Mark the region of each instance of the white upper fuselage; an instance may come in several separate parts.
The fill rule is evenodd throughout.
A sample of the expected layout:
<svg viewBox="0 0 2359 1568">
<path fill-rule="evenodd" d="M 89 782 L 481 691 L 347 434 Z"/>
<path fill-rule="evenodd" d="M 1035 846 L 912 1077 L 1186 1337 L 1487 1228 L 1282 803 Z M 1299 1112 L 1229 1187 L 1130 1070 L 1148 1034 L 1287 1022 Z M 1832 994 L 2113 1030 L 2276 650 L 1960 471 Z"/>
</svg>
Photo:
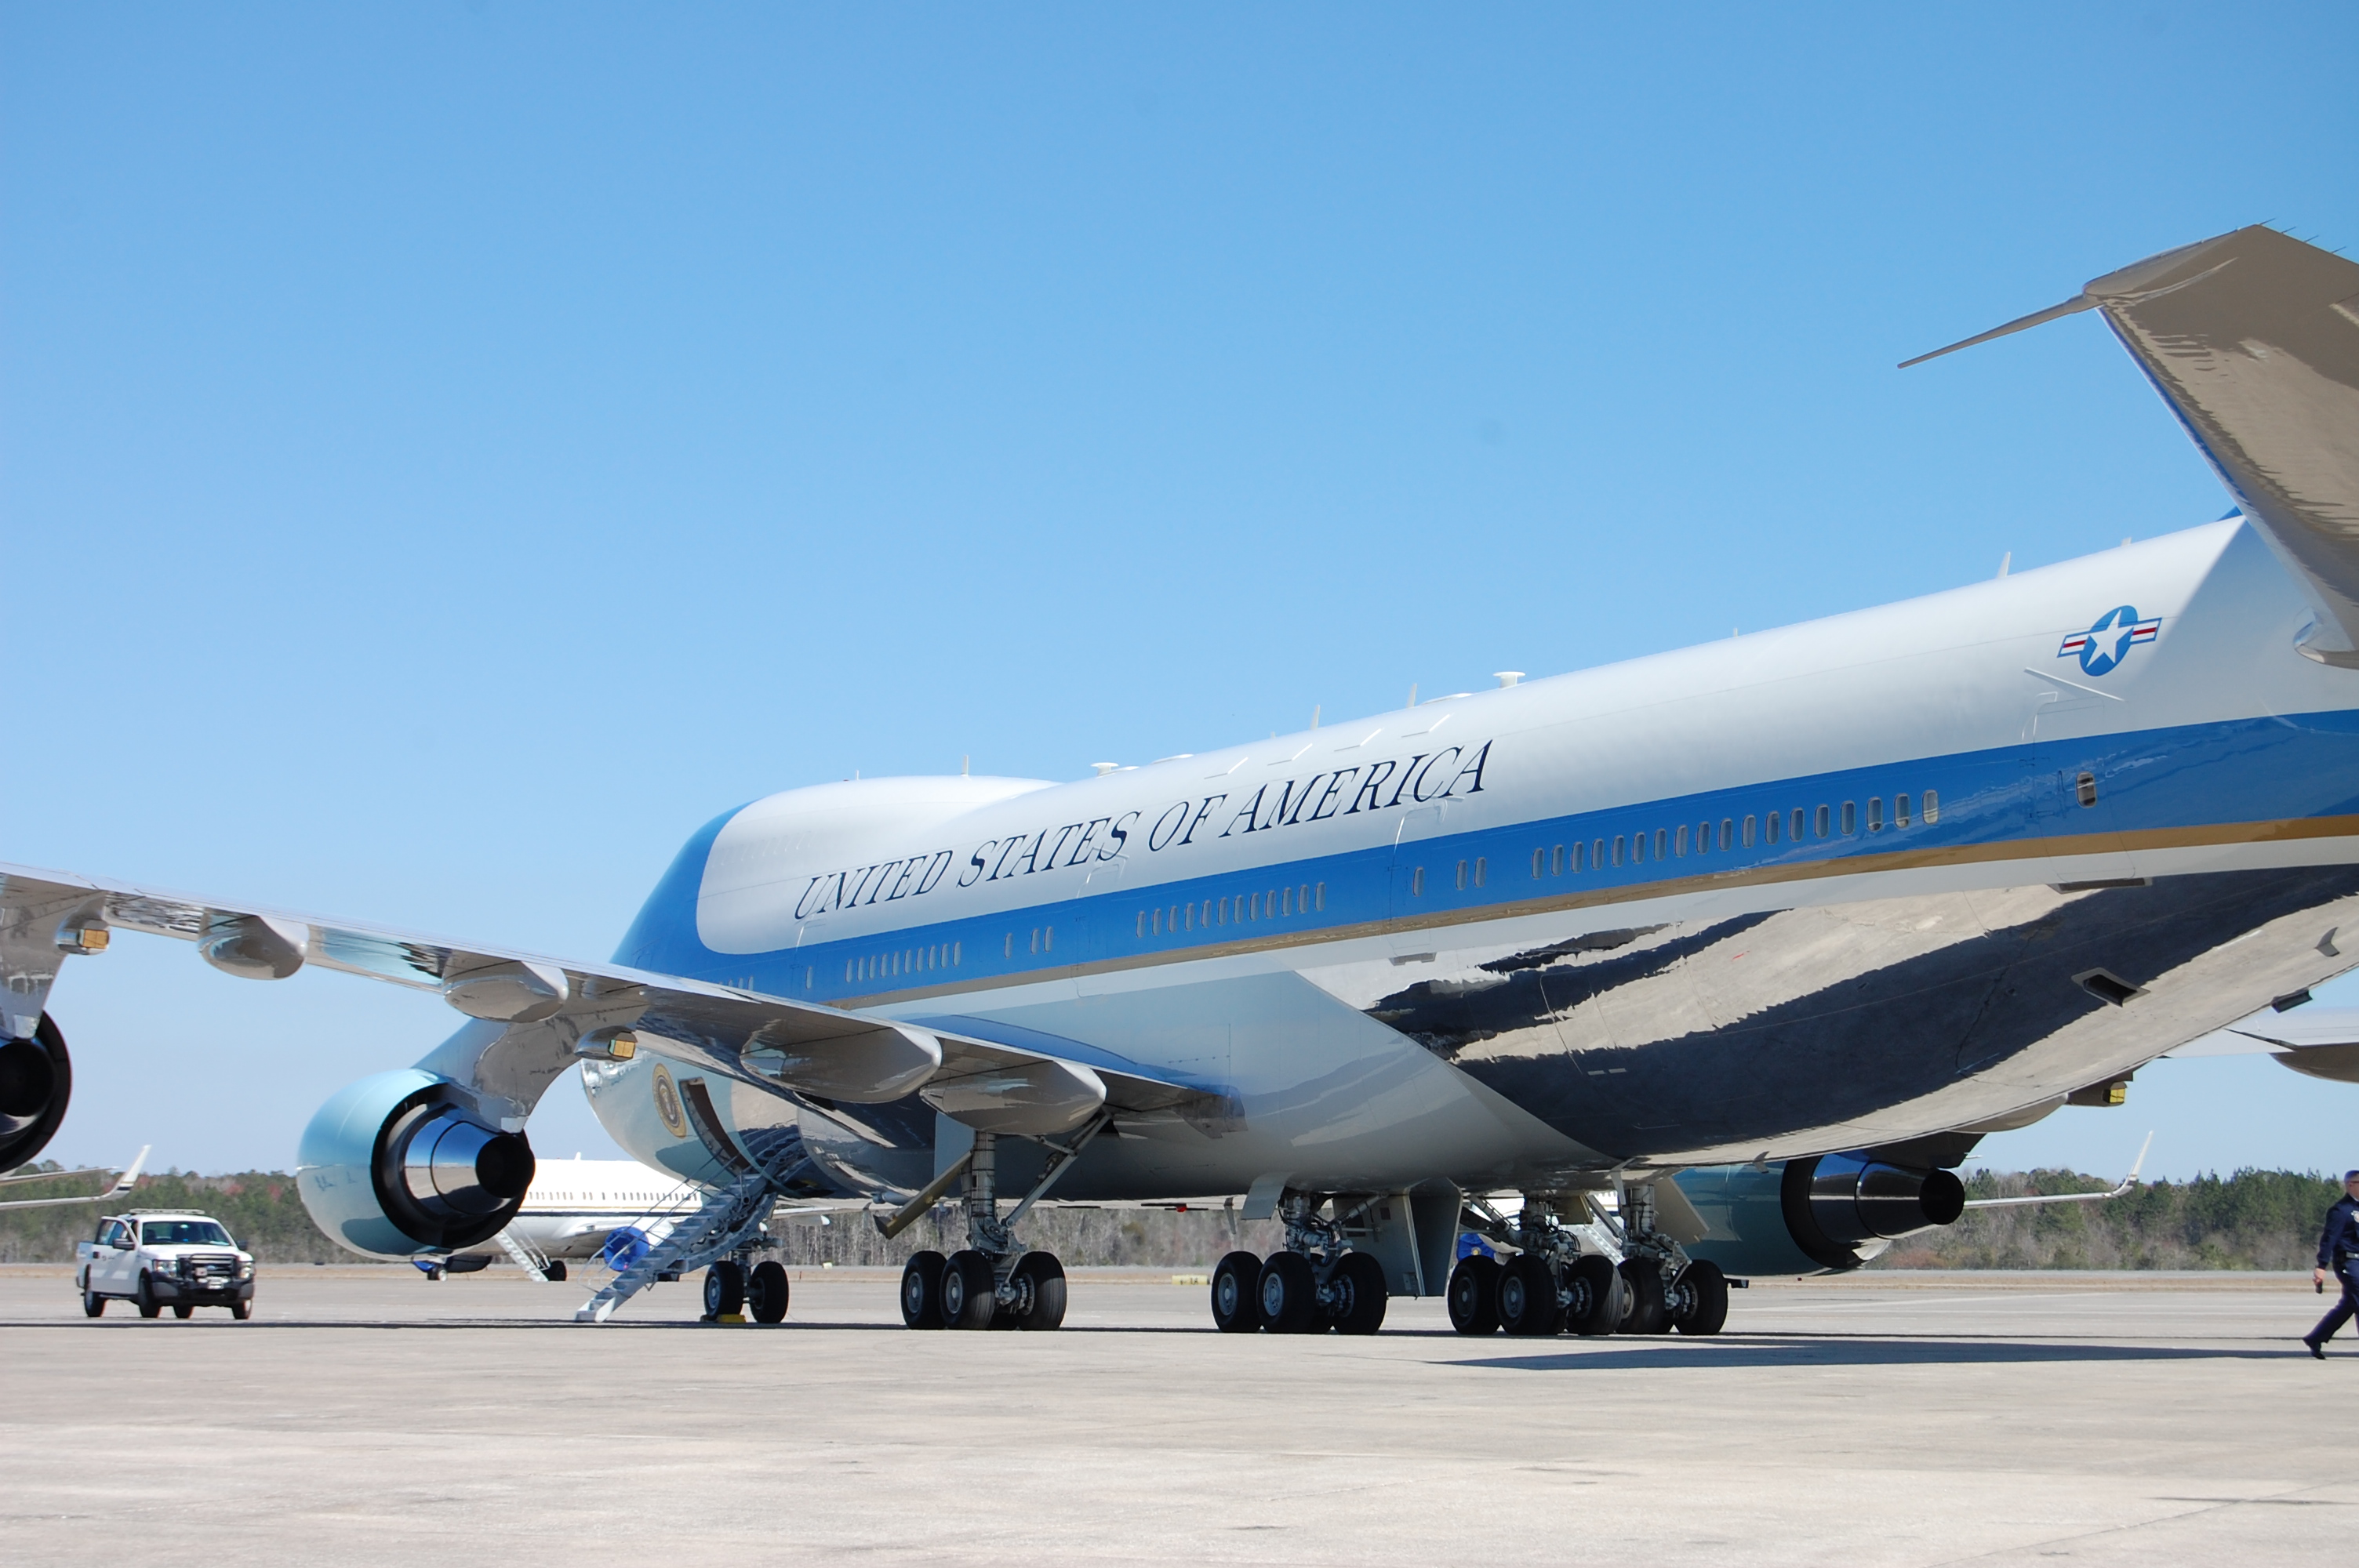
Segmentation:
<svg viewBox="0 0 2359 1568">
<path fill-rule="evenodd" d="M 1699 819 L 1675 803 L 1741 795 L 1757 814 L 1818 805 L 1824 791 L 1781 791 L 1787 783 L 1850 776 L 1855 801 L 1941 788 L 1940 760 L 2030 742 L 2343 708 L 2359 701 L 2359 676 L 2301 658 L 2293 644 L 2310 612 L 2261 543 L 2233 520 L 1921 599 L 1056 785 L 999 779 L 891 779 L 798 790 L 756 802 L 722 826 L 696 885 L 693 922 L 704 975 L 870 1008 L 1054 982 L 1082 973 L 1172 984 L 1172 965 L 1300 968 L 1432 949 L 1430 927 L 1516 919 L 1538 904 L 1581 905 L 1620 885 L 1643 897 L 1669 871 L 1802 871 L 1808 854 L 1711 853 L 1533 884 L 1526 851 L 1484 852 L 1504 831 L 1536 847 L 1610 835 L 1599 815 L 1631 831 Z M 1368 876 L 1403 834 L 1472 845 L 1486 862 L 1485 898 L 1459 902 L 1455 886 L 1397 895 Z M 2094 677 L 2059 645 L 2120 604 L 2161 626 Z M 1325 907 L 1278 919 L 1187 924 L 1188 906 L 1326 883 Z M 1185 939 L 1139 940 L 1136 916 L 1178 903 Z M 1428 878 L 1456 881 L 1454 851 Z"/>
</svg>

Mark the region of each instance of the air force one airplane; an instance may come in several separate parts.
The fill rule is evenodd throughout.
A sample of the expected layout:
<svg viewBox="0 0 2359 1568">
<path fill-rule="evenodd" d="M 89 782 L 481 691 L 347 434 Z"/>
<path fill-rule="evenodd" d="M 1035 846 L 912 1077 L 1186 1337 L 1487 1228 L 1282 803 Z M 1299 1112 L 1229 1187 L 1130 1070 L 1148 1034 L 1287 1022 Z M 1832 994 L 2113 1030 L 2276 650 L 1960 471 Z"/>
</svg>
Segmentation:
<svg viewBox="0 0 2359 1568">
<path fill-rule="evenodd" d="M 888 1233 L 956 1194 L 968 1247 L 909 1262 L 901 1303 L 911 1327 L 1058 1326 L 1066 1303 L 1061 1266 L 1017 1239 L 1032 1202 L 1243 1195 L 1245 1214 L 1283 1219 L 1282 1250 L 1223 1259 L 1211 1294 L 1223 1330 L 1373 1330 L 1390 1294 L 1444 1292 L 1463 1332 L 1714 1332 L 1731 1277 L 1849 1268 L 1960 1209 L 1956 1166 L 1973 1145 L 2359 964 L 2359 265 L 2256 226 L 2145 260 L 1968 344 L 2084 308 L 2101 312 L 2220 473 L 2237 508 L 2223 522 L 1897 605 L 1484 692 L 1071 783 L 973 777 L 880 779 L 791 790 L 726 813 L 692 836 L 607 963 L 578 963 L 44 871 L 5 872 L 5 1165 L 31 1157 L 65 1109 L 67 1049 L 44 1007 L 63 957 L 102 950 L 113 927 L 185 938 L 230 975 L 282 979 L 308 963 L 437 990 L 468 1021 L 414 1066 L 363 1079 L 329 1100 L 301 1139 L 299 1193 L 325 1232 L 363 1254 L 436 1258 L 479 1246 L 510 1223 L 532 1176 L 527 1119 L 554 1076 L 578 1064 L 597 1115 L 633 1155 L 720 1195 L 582 1308 L 593 1320 L 654 1273 L 739 1260 L 770 1205 L 861 1195 L 892 1206 Z M 1462 1225 L 1491 1234 L 1504 1256 L 1451 1264 Z"/>
</svg>

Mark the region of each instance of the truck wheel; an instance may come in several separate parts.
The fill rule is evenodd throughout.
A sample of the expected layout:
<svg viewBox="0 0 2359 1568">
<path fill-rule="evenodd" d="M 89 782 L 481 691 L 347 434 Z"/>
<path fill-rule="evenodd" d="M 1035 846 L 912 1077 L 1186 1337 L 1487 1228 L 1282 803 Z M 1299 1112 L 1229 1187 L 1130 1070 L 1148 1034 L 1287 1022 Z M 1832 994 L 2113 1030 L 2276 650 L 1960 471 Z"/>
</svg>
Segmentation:
<svg viewBox="0 0 2359 1568">
<path fill-rule="evenodd" d="M 192 1315 L 194 1308 L 192 1303 L 172 1303 L 171 1310 L 175 1318 L 180 1320 L 189 1320 Z"/>
<path fill-rule="evenodd" d="M 154 1294 L 149 1276 L 144 1271 L 139 1277 L 136 1294 L 134 1299 L 139 1316 L 144 1319 L 154 1319 L 159 1315 L 160 1304 Z"/>
<path fill-rule="evenodd" d="M 250 1318 L 252 1312 L 252 1303 L 250 1299 L 238 1301 L 232 1303 L 230 1309 L 234 1318 L 238 1321 L 245 1321 Z"/>
<path fill-rule="evenodd" d="M 106 1298 L 94 1292 L 84 1291 L 82 1298 L 82 1304 L 86 1316 L 92 1318 L 100 1317 L 103 1314 Z"/>
</svg>

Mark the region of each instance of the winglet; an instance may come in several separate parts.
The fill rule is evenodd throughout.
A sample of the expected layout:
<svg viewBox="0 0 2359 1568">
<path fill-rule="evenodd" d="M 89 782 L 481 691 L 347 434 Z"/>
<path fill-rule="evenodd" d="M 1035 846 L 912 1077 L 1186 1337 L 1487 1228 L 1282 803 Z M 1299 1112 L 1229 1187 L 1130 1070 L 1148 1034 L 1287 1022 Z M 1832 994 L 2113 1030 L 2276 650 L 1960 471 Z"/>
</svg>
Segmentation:
<svg viewBox="0 0 2359 1568">
<path fill-rule="evenodd" d="M 2125 1191 L 2137 1184 L 2144 1161 L 2149 1152 L 2155 1133 L 2150 1130 L 2142 1144 L 2140 1152 L 2124 1181 L 2121 1189 Z"/>
<path fill-rule="evenodd" d="M 143 1146 L 128 1167 L 119 1175 L 114 1183 L 102 1197 L 110 1199 L 134 1191 L 152 1146 Z"/>
</svg>

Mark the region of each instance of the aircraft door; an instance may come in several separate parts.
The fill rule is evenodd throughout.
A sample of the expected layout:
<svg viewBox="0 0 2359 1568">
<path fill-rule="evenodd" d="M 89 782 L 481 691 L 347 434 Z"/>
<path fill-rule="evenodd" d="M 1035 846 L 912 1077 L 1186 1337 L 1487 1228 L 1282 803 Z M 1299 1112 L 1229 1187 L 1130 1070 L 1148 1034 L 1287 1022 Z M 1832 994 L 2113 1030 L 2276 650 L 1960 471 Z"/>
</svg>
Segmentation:
<svg viewBox="0 0 2359 1568">
<path fill-rule="evenodd" d="M 1444 802 L 1416 807 L 1402 817 L 1396 835 L 1390 875 L 1389 913 L 1395 919 L 1408 917 L 1428 905 L 1426 880 L 1439 872 L 1439 862 L 1430 863 L 1430 841 L 1441 832 L 1448 806 Z"/>
</svg>

